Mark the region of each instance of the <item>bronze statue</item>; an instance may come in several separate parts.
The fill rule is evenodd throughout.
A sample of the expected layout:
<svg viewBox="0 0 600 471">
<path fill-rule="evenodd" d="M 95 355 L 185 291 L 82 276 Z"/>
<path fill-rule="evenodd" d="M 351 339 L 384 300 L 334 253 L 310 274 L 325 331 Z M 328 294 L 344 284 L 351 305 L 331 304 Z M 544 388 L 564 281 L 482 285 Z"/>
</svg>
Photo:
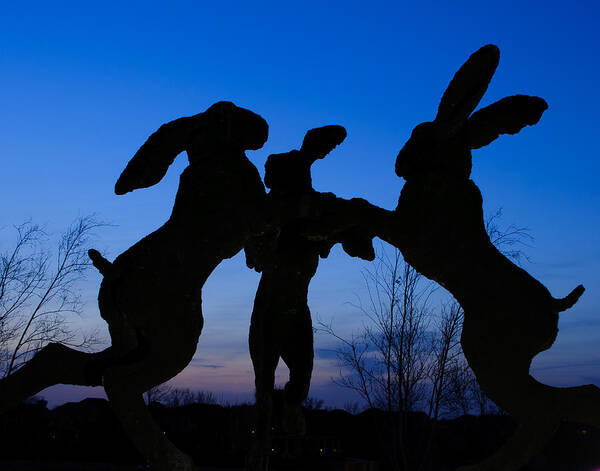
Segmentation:
<svg viewBox="0 0 600 471">
<path fill-rule="evenodd" d="M 305 434 L 305 422 L 300 405 L 308 395 L 313 365 L 313 336 L 311 316 L 307 301 L 309 284 L 317 269 L 319 258 L 327 257 L 333 245 L 340 241 L 348 252 L 369 260 L 374 260 L 372 237 L 363 236 L 353 228 L 343 224 L 339 227 L 332 226 L 329 218 L 324 219 L 317 214 L 318 200 L 312 205 L 307 203 L 306 208 L 314 206 L 313 210 L 304 211 L 302 217 L 286 220 L 284 224 L 274 227 L 266 235 L 250 239 L 245 248 L 247 265 L 262 273 L 255 299 L 249 335 L 249 346 L 255 374 L 257 420 L 253 446 L 248 456 L 247 470 L 268 470 L 273 395 L 276 368 L 280 357 L 289 368 L 289 379 L 284 388 L 282 427 L 287 434 Z M 268 202 L 272 207 L 283 208 L 301 206 L 304 199 L 321 197 L 312 187 L 310 167 L 316 160 L 324 157 L 346 138 L 344 127 L 332 125 L 307 131 L 301 149 L 281 154 L 270 155 L 265 165 L 265 185 L 271 190 L 267 196 Z M 358 225 L 361 219 L 350 213 L 347 219 Z M 352 250 L 354 240 L 360 240 L 361 251 Z M 349 203 L 335 197 L 332 203 L 342 206 Z M 307 229 L 312 234 L 303 234 Z"/>
<path fill-rule="evenodd" d="M 435 120 L 418 125 L 396 158 L 396 174 L 406 180 L 397 205 L 398 227 L 382 237 L 400 249 L 405 259 L 421 273 L 445 287 L 459 302 L 465 311 L 461 343 L 464 353 L 484 392 L 519 423 L 518 431 L 498 452 L 484 462 L 461 470 L 516 470 L 525 465 L 553 434 L 562 419 L 597 425 L 600 421 L 600 390 L 592 385 L 569 388 L 555 388 L 540 383 L 528 374 L 533 357 L 553 344 L 557 334 L 558 313 L 571 307 L 585 290 L 580 284 L 564 299 L 555 299 L 543 285 L 500 253 L 491 243 L 484 227 L 481 192 L 470 178 L 471 166 L 471 151 L 489 144 L 501 134 L 515 134 L 525 126 L 537 123 L 547 106 L 542 98 L 520 95 L 507 97 L 472 114 L 485 92 L 499 61 L 499 51 L 496 46 L 488 45 L 476 51 L 454 76 L 441 100 Z"/>
</svg>

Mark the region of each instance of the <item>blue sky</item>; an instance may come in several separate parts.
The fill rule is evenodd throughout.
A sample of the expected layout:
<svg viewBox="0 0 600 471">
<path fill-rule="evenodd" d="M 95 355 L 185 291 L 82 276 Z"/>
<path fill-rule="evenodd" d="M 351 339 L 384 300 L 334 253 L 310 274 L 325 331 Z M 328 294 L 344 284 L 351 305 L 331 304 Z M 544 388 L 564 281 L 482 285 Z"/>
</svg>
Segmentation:
<svg viewBox="0 0 600 471">
<path fill-rule="evenodd" d="M 114 225 L 99 232 L 96 247 L 111 259 L 167 220 L 186 158 L 180 156 L 160 185 L 123 196 L 113 195 L 114 182 L 127 162 L 146 138 L 164 122 L 203 111 L 215 101 L 228 100 L 261 114 L 270 125 L 270 139 L 261 150 L 247 154 L 262 174 L 267 155 L 299 147 L 305 130 L 327 124 L 345 125 L 349 138 L 326 159 L 313 166 L 314 188 L 344 197 L 360 196 L 388 209 L 394 208 L 402 183 L 393 172 L 395 156 L 417 123 L 433 118 L 442 93 L 456 69 L 480 46 L 492 42 L 501 48 L 500 64 L 482 106 L 516 92 L 544 97 L 550 105 L 539 124 L 475 152 L 473 178 L 481 189 L 488 212 L 503 206 L 504 222 L 528 227 L 536 242 L 527 252 L 534 262 L 525 267 L 559 297 L 581 282 L 588 288 L 581 301 L 561 318 L 559 339 L 552 349 L 536 358 L 533 371 L 539 379 L 558 385 L 600 382 L 600 321 L 600 264 L 597 111 L 600 107 L 597 22 L 600 17 L 598 2 L 400 2 L 304 2 L 232 2 L 210 5 L 204 2 L 34 2 L 4 6 L 0 23 L 0 81 L 2 170 L 0 227 L 31 219 L 57 233 L 78 215 L 93 213 Z M 205 325 L 195 361 L 174 381 L 175 385 L 214 391 L 232 399 L 252 397 L 252 376 L 246 341 L 252 301 L 259 275 L 246 270 L 241 255 L 221 265 L 204 288 Z M 348 334 L 359 327 L 364 319 L 346 303 L 363 292 L 360 270 L 365 264 L 344 256 L 338 247 L 321 265 L 310 289 L 310 310 Z M 311 395 L 322 397 L 332 406 L 353 398 L 330 383 L 337 372 L 334 362 L 325 355 L 317 359 Z M 100 278 L 93 273 L 82 287 L 87 300 L 84 325 L 105 327 L 94 302 Z M 61 386 L 44 392 L 53 405 L 99 391 Z M 331 349 L 332 340 L 317 336 L 316 349 Z M 7 243 L 5 231 L 1 231 L 0 244 Z M 286 371 L 279 369 L 280 383 Z"/>
</svg>

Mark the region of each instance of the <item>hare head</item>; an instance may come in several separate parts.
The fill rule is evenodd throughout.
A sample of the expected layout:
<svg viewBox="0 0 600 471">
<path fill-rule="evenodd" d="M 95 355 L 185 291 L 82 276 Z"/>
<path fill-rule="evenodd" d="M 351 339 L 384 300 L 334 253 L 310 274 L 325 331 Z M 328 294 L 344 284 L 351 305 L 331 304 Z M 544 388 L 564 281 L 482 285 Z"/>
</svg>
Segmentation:
<svg viewBox="0 0 600 471">
<path fill-rule="evenodd" d="M 306 134 L 300 150 L 293 150 L 289 152 L 280 154 L 273 154 L 269 156 L 265 165 L 265 185 L 273 191 L 281 193 L 299 193 L 312 191 L 311 166 L 316 160 L 323 158 L 345 139 L 346 131 L 342 126 L 334 125 L 329 125 L 309 130 Z"/>
<path fill-rule="evenodd" d="M 473 113 L 484 94 L 499 62 L 499 49 L 493 45 L 487 45 L 474 52 L 456 73 L 443 95 L 434 121 L 420 124 L 413 131 L 411 136 L 397 156 L 395 169 L 397 175 L 407 180 L 428 175 L 435 175 L 452 178 L 469 178 L 471 170 L 471 149 L 477 149 L 490 143 L 501 134 L 517 134 L 524 126 L 536 124 L 548 106 L 542 98 L 520 95 L 507 97 L 493 104 Z"/>
<path fill-rule="evenodd" d="M 120 176 L 115 186 L 115 194 L 124 194 L 135 189 L 149 187 L 159 182 L 166 173 L 168 168 L 177 156 L 185 150 L 192 166 L 206 158 L 218 159 L 242 155 L 244 150 L 255 150 L 261 148 L 268 138 L 268 126 L 265 120 L 258 115 L 246 109 L 237 107 L 233 103 L 223 101 L 213 105 L 204 112 L 190 117 L 179 118 L 163 125 L 150 136 L 130 161 Z"/>
<path fill-rule="evenodd" d="M 258 115 L 246 109 L 235 106 L 232 102 L 221 101 L 213 105 L 200 115 L 199 125 L 196 129 L 200 131 L 195 137 L 196 145 L 201 153 L 219 152 L 226 149 L 230 149 L 235 152 L 261 149 L 268 137 L 268 126 L 265 120 Z"/>
</svg>

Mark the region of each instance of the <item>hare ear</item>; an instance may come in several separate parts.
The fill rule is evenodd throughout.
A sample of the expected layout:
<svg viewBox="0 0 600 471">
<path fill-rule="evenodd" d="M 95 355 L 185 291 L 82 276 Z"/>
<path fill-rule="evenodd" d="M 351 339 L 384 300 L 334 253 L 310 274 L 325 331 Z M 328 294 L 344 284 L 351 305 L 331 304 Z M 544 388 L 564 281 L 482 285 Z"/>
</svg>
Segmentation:
<svg viewBox="0 0 600 471">
<path fill-rule="evenodd" d="M 309 130 L 305 136 L 300 151 L 303 156 L 312 164 L 315 160 L 324 158 L 328 154 L 345 139 L 347 134 L 344 127 L 337 125 L 329 125 Z"/>
<path fill-rule="evenodd" d="M 121 174 L 115 186 L 115 193 L 121 195 L 139 188 L 149 187 L 159 182 L 165 174 L 177 155 L 184 151 L 189 142 L 193 131 L 197 126 L 197 117 L 183 117 L 162 125 L 156 132 L 152 134 L 131 159 Z"/>
<path fill-rule="evenodd" d="M 472 149 L 477 149 L 489 144 L 502 134 L 516 134 L 527 125 L 533 125 L 537 123 L 548 106 L 543 98 L 523 95 L 514 95 L 500 100 L 474 113 L 468 120 L 470 144 Z"/>
<path fill-rule="evenodd" d="M 494 45 L 487 45 L 474 52 L 455 74 L 441 100 L 435 120 L 437 122 L 453 122 L 466 120 L 476 107 L 487 89 L 499 61 L 499 49 Z"/>
</svg>

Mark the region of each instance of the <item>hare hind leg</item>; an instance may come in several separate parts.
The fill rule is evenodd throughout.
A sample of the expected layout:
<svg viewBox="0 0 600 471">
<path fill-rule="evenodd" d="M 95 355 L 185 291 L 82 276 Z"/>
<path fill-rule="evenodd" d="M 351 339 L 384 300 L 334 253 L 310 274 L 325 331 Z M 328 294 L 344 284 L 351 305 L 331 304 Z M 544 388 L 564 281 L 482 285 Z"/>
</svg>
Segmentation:
<svg viewBox="0 0 600 471">
<path fill-rule="evenodd" d="M 160 471 L 193 471 L 194 467 L 192 459 L 178 449 L 170 442 L 151 416 L 143 400 L 142 394 L 147 390 L 173 377 L 186 366 L 187 362 L 172 373 L 165 374 L 165 367 L 159 369 L 160 378 L 156 373 L 157 365 L 165 359 L 150 354 L 140 362 L 108 368 L 103 375 L 103 385 L 115 413 L 126 432 L 139 452 L 148 459 L 153 469 Z"/>
<path fill-rule="evenodd" d="M 514 435 L 493 455 L 482 462 L 475 465 L 462 467 L 457 471 L 516 471 L 531 461 L 534 456 L 541 451 L 554 435 L 560 425 L 561 419 L 593 426 L 600 426 L 600 388 L 592 385 L 564 388 L 546 386 L 528 375 L 527 384 L 524 388 L 514 388 L 515 399 L 521 402 L 520 413 L 513 416 L 521 423 Z"/>
<path fill-rule="evenodd" d="M 289 369 L 289 380 L 285 386 L 283 420 L 283 426 L 286 432 L 299 435 L 304 435 L 306 431 L 306 424 L 301 405 L 307 397 L 309 392 L 314 360 L 312 323 L 311 316 L 308 306 L 304 306 L 300 310 L 299 318 L 288 327 L 288 333 L 281 356 Z"/>
<path fill-rule="evenodd" d="M 15 372 L 0 381 L 0 413 L 15 406 L 25 399 L 48 387 L 58 384 L 68 384 L 84 386 L 101 386 L 101 371 L 114 361 L 114 353 L 111 347 L 96 353 L 81 352 L 57 343 L 50 343 L 43 348 L 29 361 Z"/>
<path fill-rule="evenodd" d="M 552 402 L 555 406 L 556 414 L 562 418 L 569 421 L 596 427 L 600 427 L 600 388 L 593 384 L 563 388 L 552 387 L 541 384 L 540 386 L 546 394 L 550 396 Z"/>
<path fill-rule="evenodd" d="M 129 362 L 113 365 L 105 370 L 102 377 L 104 388 L 118 419 L 140 453 L 150 461 L 152 468 L 161 471 L 190 471 L 194 469 L 191 458 L 179 450 L 170 442 L 151 416 L 143 400 L 142 394 L 149 389 L 171 379 L 184 369 L 192 359 L 196 349 L 203 322 L 200 308 L 185 304 L 171 310 L 171 315 L 159 317 L 160 322 L 156 322 L 156 316 L 150 319 L 155 322 L 147 322 L 143 329 L 133 329 L 136 333 L 136 339 L 126 339 L 120 343 L 123 356 Z M 138 344 L 134 350 L 130 349 L 132 343 Z M 111 336 L 115 329 L 112 324 Z M 156 310 L 150 314 L 163 311 Z"/>
<path fill-rule="evenodd" d="M 534 456 L 539 453 L 556 432 L 560 422 L 552 419 L 539 418 L 541 419 L 521 424 L 519 426 L 513 435 L 492 456 L 477 464 L 458 467 L 457 471 L 517 471 L 529 463 Z"/>
<path fill-rule="evenodd" d="M 268 321 L 268 317 L 262 311 L 255 309 L 252 316 L 249 339 L 249 347 L 255 375 L 255 392 L 256 402 L 255 406 L 256 420 L 256 426 L 251 447 L 247 454 L 245 468 L 249 471 L 267 471 L 269 467 L 269 459 L 273 406 L 273 394 L 275 379 L 275 372 L 279 359 L 279 351 L 278 344 L 280 339 L 274 338 L 273 325 Z"/>
</svg>

